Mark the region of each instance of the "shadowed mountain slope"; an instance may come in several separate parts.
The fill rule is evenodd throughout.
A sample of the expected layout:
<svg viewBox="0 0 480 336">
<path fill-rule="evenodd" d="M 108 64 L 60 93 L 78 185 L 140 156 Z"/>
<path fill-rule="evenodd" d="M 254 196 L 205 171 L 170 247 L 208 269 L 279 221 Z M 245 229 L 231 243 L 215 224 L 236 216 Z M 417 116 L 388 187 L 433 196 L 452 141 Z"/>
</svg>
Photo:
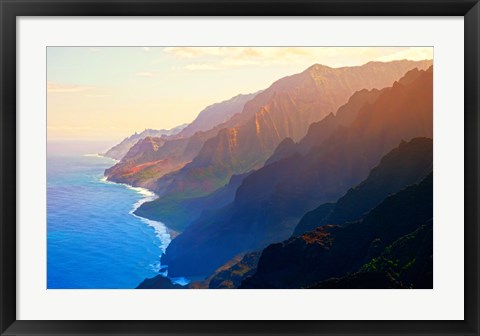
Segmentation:
<svg viewBox="0 0 480 336">
<path fill-rule="evenodd" d="M 382 158 L 379 165 L 370 172 L 368 178 L 355 187 L 350 189 L 347 194 L 334 203 L 326 203 L 306 214 L 302 219 L 296 229 L 294 235 L 299 235 L 316 229 L 316 227 L 328 224 L 347 225 L 351 222 L 361 219 L 388 196 L 397 192 L 412 184 L 416 184 L 422 181 L 433 169 L 433 140 L 425 138 L 414 138 L 408 143 L 402 142 L 399 147 L 395 148 Z M 252 254 L 257 258 L 252 258 L 249 254 L 241 261 L 228 267 L 223 267 L 212 276 L 210 282 L 210 288 L 236 288 L 241 281 L 255 272 L 260 254 L 258 251 Z M 354 286 L 365 286 L 364 280 L 375 278 L 378 274 L 362 275 L 354 285 L 351 278 L 341 280 L 333 279 L 329 286 L 347 286 L 347 284 Z M 380 278 L 372 282 L 371 286 L 379 286 L 375 288 L 384 288 L 385 284 L 381 285 L 377 284 L 385 278 L 392 278 L 392 276 L 386 277 L 383 273 Z M 397 288 L 401 285 L 396 282 L 392 282 Z M 419 286 L 417 281 L 415 287 Z M 374 266 L 373 271 L 377 270 Z"/>
<path fill-rule="evenodd" d="M 364 265 L 367 272 L 389 269 L 389 260 L 402 259 L 392 267 L 413 267 L 415 263 L 411 259 L 418 255 L 417 251 L 430 243 L 431 236 L 421 228 L 433 218 L 433 181 L 431 173 L 420 183 L 409 187 L 387 198 L 362 220 L 345 226 L 325 225 L 300 236 L 291 238 L 281 243 L 272 244 L 263 251 L 255 274 L 242 282 L 240 288 L 307 288 L 331 278 L 344 276 L 356 271 Z M 406 272 L 403 280 L 408 282 L 416 276 Z M 425 257 L 420 263 L 428 262 L 428 250 Z M 395 282 L 403 278 L 399 275 Z"/>
<path fill-rule="evenodd" d="M 327 224 L 338 224 L 356 220 L 360 218 L 381 202 L 386 197 L 390 194 L 398 191 L 409 185 L 420 182 L 433 168 L 433 143 L 432 139 L 424 138 L 414 138 L 409 143 L 402 141 L 400 146 L 390 151 L 370 173 L 367 179 L 358 185 L 352 188 L 333 205 L 331 203 L 323 204 L 305 215 L 295 229 L 294 235 L 298 235 L 312 230 L 319 226 Z"/>
<path fill-rule="evenodd" d="M 357 114 L 355 120 L 347 127 L 340 127 L 319 145 L 313 147 L 304 155 L 297 152 L 291 156 L 272 163 L 256 171 L 245 178 L 237 190 L 234 202 L 221 209 L 202 216 L 172 241 L 162 259 L 163 263 L 169 265 L 169 274 L 181 276 L 196 275 L 207 275 L 236 255 L 246 252 L 260 249 L 271 243 L 281 241 L 289 237 L 302 216 L 320 204 L 335 201 L 350 188 L 367 178 L 369 171 L 379 163 L 380 159 L 403 140 L 409 141 L 415 137 L 432 137 L 433 95 L 432 69 L 425 71 L 413 70 L 406 75 L 407 81 L 401 80 L 382 92 L 374 102 L 364 105 Z"/>
<path fill-rule="evenodd" d="M 267 88 L 246 104 L 243 111 L 236 116 L 247 121 L 233 127 L 229 126 L 220 130 L 216 136 L 207 140 L 195 158 L 172 176 L 158 182 L 167 193 L 176 194 L 178 198 L 204 195 L 226 184 L 231 175 L 243 173 L 261 167 L 282 140 L 290 136 L 296 142 L 304 137 L 312 123 L 321 120 L 331 113 L 335 113 L 339 107 L 347 102 L 354 92 L 364 89 L 383 88 L 391 85 L 408 71 L 416 67 L 424 69 L 431 65 L 431 61 L 371 62 L 361 66 L 334 68 L 316 64 L 301 73 L 280 79 Z"/>
<path fill-rule="evenodd" d="M 162 198 L 162 207 L 157 206 L 158 202 L 148 202 L 144 204 L 135 211 L 136 215 L 160 221 L 165 224 L 171 229 L 178 232 L 183 231 L 189 224 L 200 216 L 202 212 L 206 212 L 221 208 L 233 201 L 237 189 L 242 182 L 251 172 L 232 176 L 228 184 L 208 195 L 194 198 L 188 198 L 181 201 L 173 200 L 169 201 L 168 197 Z"/>
<path fill-rule="evenodd" d="M 155 220 L 161 221 L 171 228 L 177 231 L 182 231 L 191 223 L 196 220 L 203 210 L 219 208 L 233 201 L 236 190 L 243 180 L 249 173 L 238 175 L 233 175 L 229 183 L 225 186 L 217 190 L 210 195 L 190 198 L 179 199 L 174 195 L 165 194 L 161 199 L 151 202 L 146 203 L 136 210 L 137 215 Z M 267 160 L 266 165 L 270 164 L 281 159 L 292 155 L 297 152 L 307 152 L 309 148 L 320 144 L 334 132 L 339 126 L 347 126 L 356 116 L 363 106 L 376 100 L 382 91 L 373 89 L 369 91 L 365 90 L 358 91 L 349 99 L 348 103 L 341 107 L 336 115 L 330 114 L 321 121 L 313 124 L 309 128 L 307 135 L 302 141 L 297 144 L 290 138 L 284 139 L 279 145 L 272 156 Z M 223 195 L 226 197 L 217 197 L 216 195 Z M 215 204 L 210 201 L 215 199 Z M 224 192 L 228 189 L 228 193 Z"/>
</svg>

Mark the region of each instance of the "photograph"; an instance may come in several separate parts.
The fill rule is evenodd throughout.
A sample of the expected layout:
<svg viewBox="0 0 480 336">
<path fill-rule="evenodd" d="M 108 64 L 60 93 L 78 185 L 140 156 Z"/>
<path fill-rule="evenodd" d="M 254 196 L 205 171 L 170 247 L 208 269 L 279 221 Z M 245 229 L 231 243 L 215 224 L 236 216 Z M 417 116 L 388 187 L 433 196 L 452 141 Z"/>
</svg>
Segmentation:
<svg viewBox="0 0 480 336">
<path fill-rule="evenodd" d="M 66 289 L 433 289 L 433 227 L 433 46 L 67 46 L 47 46 L 46 51 L 46 141 L 46 170 L 46 282 L 48 290 Z"/>
</svg>

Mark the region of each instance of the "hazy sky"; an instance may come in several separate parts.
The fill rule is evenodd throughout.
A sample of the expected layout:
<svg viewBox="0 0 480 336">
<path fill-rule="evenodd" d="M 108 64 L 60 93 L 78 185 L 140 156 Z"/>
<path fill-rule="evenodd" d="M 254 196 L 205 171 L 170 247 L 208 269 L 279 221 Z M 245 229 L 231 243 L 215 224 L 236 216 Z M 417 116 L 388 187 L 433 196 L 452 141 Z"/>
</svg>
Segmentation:
<svg viewBox="0 0 480 336">
<path fill-rule="evenodd" d="M 328 47 L 312 48 L 206 47 L 49 47 L 47 51 L 48 140 L 99 140 L 118 141 L 135 132 L 148 128 L 171 128 L 183 123 L 191 122 L 201 110 L 210 104 L 228 99 L 240 93 L 250 93 L 267 87 L 274 81 L 285 76 L 300 72 L 315 63 L 336 67 L 364 64 L 369 61 L 388 61 L 396 59 L 433 59 L 433 48 L 408 48 L 402 47 L 372 48 L 363 47 L 349 48 Z"/>
</svg>

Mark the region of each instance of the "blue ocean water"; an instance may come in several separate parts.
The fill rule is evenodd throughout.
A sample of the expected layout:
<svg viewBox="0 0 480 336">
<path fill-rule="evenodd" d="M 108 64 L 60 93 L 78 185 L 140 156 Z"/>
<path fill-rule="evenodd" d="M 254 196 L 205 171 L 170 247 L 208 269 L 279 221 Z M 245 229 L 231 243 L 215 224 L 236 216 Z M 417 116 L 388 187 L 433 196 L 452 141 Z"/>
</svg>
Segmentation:
<svg viewBox="0 0 480 336">
<path fill-rule="evenodd" d="M 114 164 L 114 160 L 96 155 L 79 155 L 48 155 L 47 160 L 47 288 L 52 289 L 78 289 L 82 288 L 99 289 L 125 289 L 134 288 L 146 278 L 157 275 L 160 267 L 159 260 L 161 254 L 170 242 L 170 236 L 165 226 L 161 223 L 141 218 L 133 214 L 133 210 L 143 202 L 154 199 L 155 195 L 147 190 L 109 182 L 103 178 L 103 171 Z"/>
</svg>

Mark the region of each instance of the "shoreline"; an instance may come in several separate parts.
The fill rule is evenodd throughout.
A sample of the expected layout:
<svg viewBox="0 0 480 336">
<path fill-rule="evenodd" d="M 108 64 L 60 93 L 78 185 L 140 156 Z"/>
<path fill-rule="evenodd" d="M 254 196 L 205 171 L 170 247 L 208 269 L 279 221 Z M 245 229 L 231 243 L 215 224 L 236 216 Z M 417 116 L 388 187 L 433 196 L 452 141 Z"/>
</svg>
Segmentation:
<svg viewBox="0 0 480 336">
<path fill-rule="evenodd" d="M 168 265 L 161 265 L 161 257 L 165 252 L 171 242 L 178 234 L 177 232 L 170 229 L 162 222 L 156 221 L 136 215 L 135 212 L 140 206 L 146 202 L 152 201 L 158 198 L 159 196 L 153 192 L 143 187 L 136 187 L 123 183 L 119 183 L 108 181 L 105 177 L 105 180 L 111 183 L 122 184 L 128 189 L 135 191 L 144 197 L 137 201 L 129 212 L 129 214 L 138 219 L 149 226 L 154 228 L 157 237 L 161 243 L 160 250 L 161 248 L 162 255 L 158 256 L 158 260 L 154 269 L 159 275 L 168 279 L 175 285 L 187 286 L 191 282 L 190 279 L 183 277 L 175 277 L 173 278 L 168 276 Z"/>
<path fill-rule="evenodd" d="M 139 219 L 146 224 L 154 229 L 157 237 L 160 241 L 162 245 L 160 248 L 164 253 L 171 241 L 172 237 L 171 231 L 175 236 L 176 232 L 169 229 L 167 225 L 162 222 L 153 220 L 138 215 L 134 213 L 141 205 L 147 202 L 153 201 L 159 197 L 159 196 L 152 191 L 142 187 L 137 187 L 124 183 L 111 181 L 105 176 L 103 176 L 99 179 L 104 183 L 120 185 L 141 195 L 143 197 L 136 201 L 129 212 L 130 215 Z"/>
<path fill-rule="evenodd" d="M 170 229 L 167 225 L 162 222 L 149 219 L 135 214 L 135 212 L 143 203 L 154 201 L 160 197 L 154 192 L 146 188 L 133 186 L 126 183 L 115 182 L 108 180 L 107 176 L 103 175 L 100 179 L 103 183 L 121 185 L 128 189 L 134 191 L 143 197 L 134 203 L 129 213 L 129 214 L 138 219 L 145 224 L 153 228 L 156 236 L 160 242 L 160 251 L 164 254 L 168 246 L 175 237 L 180 234 L 176 231 Z M 187 278 L 181 277 L 170 278 L 168 275 L 168 265 L 161 265 L 161 254 L 153 267 L 155 271 L 160 275 L 167 278 L 175 284 L 186 286 L 191 281 Z M 94 157 L 105 158 L 118 162 L 119 161 L 100 154 L 85 155 Z"/>
<path fill-rule="evenodd" d="M 152 198 L 140 200 L 134 204 L 134 208 L 131 210 L 130 214 L 140 219 L 149 221 L 156 222 L 163 224 L 170 235 L 172 240 L 181 233 L 168 227 L 165 223 L 152 219 L 135 214 L 135 212 L 143 203 L 154 201 L 160 197 L 153 191 L 145 187 L 140 187 L 131 185 L 127 183 L 111 181 L 103 174 L 102 180 L 106 182 L 125 186 L 127 188 L 136 191 L 141 194 Z M 102 158 L 106 158 L 115 162 L 116 163 L 120 162 L 120 160 L 114 159 L 104 155 L 100 153 L 96 154 L 84 154 L 84 156 L 97 157 Z"/>
</svg>

